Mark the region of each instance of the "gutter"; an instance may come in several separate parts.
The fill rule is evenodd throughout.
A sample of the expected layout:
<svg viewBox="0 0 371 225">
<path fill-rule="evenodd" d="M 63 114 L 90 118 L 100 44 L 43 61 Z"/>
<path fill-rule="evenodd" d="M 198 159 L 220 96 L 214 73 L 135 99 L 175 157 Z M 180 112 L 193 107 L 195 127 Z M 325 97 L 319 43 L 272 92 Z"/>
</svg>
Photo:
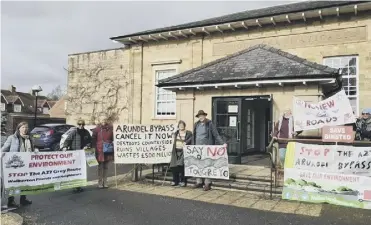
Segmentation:
<svg viewBox="0 0 371 225">
<path fill-rule="evenodd" d="M 306 78 L 308 79 L 290 79 L 274 80 L 270 80 L 248 81 L 237 82 L 225 83 L 220 83 L 198 84 L 183 85 L 161 86 L 157 86 L 166 89 L 176 89 L 183 90 L 187 88 L 194 88 L 199 89 L 211 87 L 216 88 L 229 87 L 233 87 L 238 88 L 244 86 L 251 86 L 260 87 L 260 85 L 269 84 L 276 84 L 280 86 L 284 86 L 284 84 L 289 84 L 300 83 L 304 85 L 308 83 L 320 82 L 329 83 L 333 83 L 337 82 L 337 78 L 322 78 L 310 79 Z"/>
</svg>

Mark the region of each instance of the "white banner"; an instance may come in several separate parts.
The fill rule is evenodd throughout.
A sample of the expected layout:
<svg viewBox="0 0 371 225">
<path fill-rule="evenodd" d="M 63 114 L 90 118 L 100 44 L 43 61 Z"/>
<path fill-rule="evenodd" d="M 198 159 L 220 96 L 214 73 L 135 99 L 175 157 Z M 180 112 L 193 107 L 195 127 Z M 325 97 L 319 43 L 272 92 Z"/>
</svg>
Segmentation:
<svg viewBox="0 0 371 225">
<path fill-rule="evenodd" d="M 359 147 L 340 145 L 323 145 L 307 144 L 295 143 L 295 153 L 293 163 L 294 163 L 293 168 L 298 169 L 322 172 L 334 173 L 353 174 L 365 176 L 371 176 L 371 147 Z"/>
<path fill-rule="evenodd" d="M 184 156 L 185 176 L 206 178 L 223 179 L 229 179 L 229 169 L 227 149 L 223 146 L 218 146 L 196 145 L 189 145 L 184 147 L 183 152 L 184 152 Z"/>
<path fill-rule="evenodd" d="M 172 124 L 168 125 L 132 125 L 114 124 L 114 139 L 115 163 L 128 164 L 150 164 L 169 163 L 171 159 L 173 144 L 173 135 L 176 130 L 176 125 Z"/>
<path fill-rule="evenodd" d="M 302 100 L 296 97 L 293 98 L 293 107 L 294 129 L 295 131 L 299 131 L 317 129 L 321 128 L 325 126 L 331 126 L 342 125 L 352 123 L 356 121 L 351 105 L 347 96 L 344 89 L 333 96 L 317 103 L 309 103 Z"/>
<path fill-rule="evenodd" d="M 10 195 L 29 194 L 34 194 L 38 193 L 71 188 L 85 186 L 87 178 L 86 171 L 86 163 L 85 152 L 82 150 L 76 150 L 78 151 L 33 153 L 29 152 L 6 152 L 3 161 L 4 184 Z"/>
</svg>

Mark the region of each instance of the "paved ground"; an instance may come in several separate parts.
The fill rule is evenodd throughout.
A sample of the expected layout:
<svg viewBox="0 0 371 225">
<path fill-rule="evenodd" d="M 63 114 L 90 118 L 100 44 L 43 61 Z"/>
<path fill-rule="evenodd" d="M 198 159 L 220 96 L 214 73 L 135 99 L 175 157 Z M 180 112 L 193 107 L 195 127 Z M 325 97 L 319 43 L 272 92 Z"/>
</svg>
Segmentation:
<svg viewBox="0 0 371 225">
<path fill-rule="evenodd" d="M 369 224 L 371 217 L 370 211 L 326 205 L 316 205 L 291 202 L 265 200 L 247 193 L 214 190 L 207 192 L 185 188 L 173 188 L 166 186 L 154 186 L 147 184 L 132 183 L 127 181 L 116 189 L 114 187 L 104 190 L 99 190 L 94 187 L 89 187 L 84 193 L 76 194 L 67 191 L 51 193 L 32 197 L 34 204 L 17 211 L 25 218 L 25 225 L 47 225 L 51 224 L 62 225 L 73 224 L 86 225 L 115 224 L 136 225 L 171 225 L 175 224 L 180 225 L 184 224 L 191 225 L 205 224 L 220 225 L 230 224 L 237 225 L 261 225 L 265 224 L 286 225 L 342 225 L 351 224 L 364 225 Z"/>
</svg>

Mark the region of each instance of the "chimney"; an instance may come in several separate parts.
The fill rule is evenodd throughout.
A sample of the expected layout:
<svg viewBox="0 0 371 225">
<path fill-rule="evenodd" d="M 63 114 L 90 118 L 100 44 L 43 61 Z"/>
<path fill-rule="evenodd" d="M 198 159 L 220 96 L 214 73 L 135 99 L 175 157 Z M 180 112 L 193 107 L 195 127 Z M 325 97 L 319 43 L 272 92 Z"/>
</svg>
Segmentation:
<svg viewBox="0 0 371 225">
<path fill-rule="evenodd" d="M 13 93 L 17 92 L 16 91 L 16 87 L 12 85 L 11 85 L 9 89 L 9 91 L 11 91 Z"/>
</svg>

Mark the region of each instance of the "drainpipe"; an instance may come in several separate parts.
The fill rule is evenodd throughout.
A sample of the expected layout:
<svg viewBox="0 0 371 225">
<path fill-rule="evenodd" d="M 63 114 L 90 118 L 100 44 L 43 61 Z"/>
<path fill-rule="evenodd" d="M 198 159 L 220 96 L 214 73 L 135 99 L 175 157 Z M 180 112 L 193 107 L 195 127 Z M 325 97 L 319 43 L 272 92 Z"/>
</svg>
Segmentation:
<svg viewBox="0 0 371 225">
<path fill-rule="evenodd" d="M 140 124 L 142 124 L 143 112 L 142 114 L 143 100 L 143 75 L 144 77 L 143 70 L 143 52 L 144 54 L 143 47 L 143 41 L 141 44 L 141 75 L 140 96 Z M 134 167 L 132 171 L 132 181 L 134 181 L 135 182 L 139 180 L 138 173 L 139 164 L 134 164 Z"/>
</svg>

